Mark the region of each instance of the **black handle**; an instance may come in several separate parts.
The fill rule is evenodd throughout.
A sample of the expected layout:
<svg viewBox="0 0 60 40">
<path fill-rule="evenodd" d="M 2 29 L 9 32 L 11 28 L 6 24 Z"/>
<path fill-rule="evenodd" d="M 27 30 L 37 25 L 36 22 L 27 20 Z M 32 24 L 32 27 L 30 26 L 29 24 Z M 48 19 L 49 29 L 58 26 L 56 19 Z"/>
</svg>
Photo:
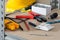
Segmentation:
<svg viewBox="0 0 60 40">
<path fill-rule="evenodd" d="M 23 32 L 23 29 L 20 25 L 19 27 Z"/>
<path fill-rule="evenodd" d="M 50 18 L 53 19 L 57 18 L 58 17 L 58 13 L 52 13 L 54 14 L 50 15 Z"/>
<path fill-rule="evenodd" d="M 42 20 L 36 16 L 33 18 L 35 19 L 39 22 L 42 22 Z"/>
<path fill-rule="evenodd" d="M 36 25 L 34 23 L 30 22 L 29 21 L 29 25 L 36 27 Z"/>
<path fill-rule="evenodd" d="M 45 17 L 41 16 L 36 16 L 44 22 L 47 22 L 47 19 Z"/>
</svg>

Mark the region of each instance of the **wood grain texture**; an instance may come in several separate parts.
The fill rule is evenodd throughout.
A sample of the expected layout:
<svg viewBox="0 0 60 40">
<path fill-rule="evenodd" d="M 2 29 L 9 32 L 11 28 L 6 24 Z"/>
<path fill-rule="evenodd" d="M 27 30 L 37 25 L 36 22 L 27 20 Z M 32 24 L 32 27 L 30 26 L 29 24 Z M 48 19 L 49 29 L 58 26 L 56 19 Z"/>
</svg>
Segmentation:
<svg viewBox="0 0 60 40">
<path fill-rule="evenodd" d="M 17 35 L 20 37 L 27 38 L 25 39 L 32 40 L 59 40 L 60 38 L 60 23 L 56 23 L 58 24 L 53 24 L 54 28 L 54 29 L 51 30 L 47 32 L 47 31 L 38 30 L 34 29 L 31 25 L 30 28 L 32 30 L 28 31 L 23 31 L 19 30 L 13 31 L 7 31 L 9 30 L 5 31 L 10 34 Z M 51 14 L 55 12 L 56 12 L 60 15 L 60 11 L 60 10 L 56 9 L 52 10 L 52 13 Z M 39 24 L 41 23 L 36 22 L 36 19 L 35 21 L 31 20 L 28 20 L 38 25 Z M 60 16 L 58 18 L 55 19 L 60 19 Z M 24 25 L 23 23 L 22 26 Z M 53 21 L 52 19 L 51 21 Z M 50 20 L 49 19 L 49 21 L 50 21 Z M 34 35 L 31 35 L 32 34 Z"/>
</svg>

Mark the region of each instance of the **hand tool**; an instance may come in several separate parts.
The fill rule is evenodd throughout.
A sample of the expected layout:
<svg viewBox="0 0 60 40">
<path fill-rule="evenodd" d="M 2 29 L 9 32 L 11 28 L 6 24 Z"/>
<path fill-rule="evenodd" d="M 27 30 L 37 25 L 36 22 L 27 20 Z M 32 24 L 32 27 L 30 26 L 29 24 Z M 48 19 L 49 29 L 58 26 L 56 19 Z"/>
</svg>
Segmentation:
<svg viewBox="0 0 60 40">
<path fill-rule="evenodd" d="M 60 20 L 54 20 L 56 21 L 46 22 L 46 24 L 51 24 L 60 23 Z"/>
<path fill-rule="evenodd" d="M 12 30 L 15 30 L 20 28 L 23 32 L 23 28 L 16 22 L 11 18 L 6 18 L 6 16 L 4 21 L 5 23 L 5 28 Z M 11 27 L 11 25 L 12 25 L 12 26 Z"/>
<path fill-rule="evenodd" d="M 26 21 L 24 21 L 24 22 L 26 26 L 27 30 L 31 30 L 30 29 Z"/>
<path fill-rule="evenodd" d="M 33 19 L 35 17 L 32 15 L 17 15 L 16 17 L 17 19 L 22 18 L 26 18 Z"/>
<path fill-rule="evenodd" d="M 26 21 L 29 19 L 24 19 L 26 20 L 22 19 L 17 19 L 18 20 L 22 20 L 18 22 L 15 23 L 21 24 L 19 23 L 24 22 L 25 26 L 26 26 L 27 30 L 31 30 L 30 29 Z M 17 18 L 11 18 L 7 17 L 7 18 L 12 20 L 15 21 L 12 19 L 16 19 Z M 19 27 L 21 30 L 25 30 L 21 27 L 23 26 Z"/>
<path fill-rule="evenodd" d="M 50 16 L 48 19 L 54 19 L 58 17 L 58 13 L 54 13 L 51 15 Z"/>
<path fill-rule="evenodd" d="M 40 16 L 41 15 L 34 12 L 30 11 L 31 12 L 27 12 L 35 17 L 33 18 L 36 19 L 38 22 L 42 22 L 42 20 L 36 16 Z"/>
<path fill-rule="evenodd" d="M 35 17 L 33 18 L 35 19 L 39 22 L 47 22 L 47 19 L 43 16 L 34 12 L 30 11 L 31 12 L 27 12 Z"/>
<path fill-rule="evenodd" d="M 41 16 L 35 16 L 38 18 L 43 22 L 47 22 L 47 19 L 45 17 Z"/>
<path fill-rule="evenodd" d="M 39 22 L 46 22 L 48 20 L 46 18 L 41 15 L 31 11 L 26 14 L 30 14 L 28 15 L 16 15 L 17 20 L 18 19 L 23 18 L 35 19 Z"/>
<path fill-rule="evenodd" d="M 54 27 L 49 24 L 43 23 L 41 23 L 41 24 L 37 26 L 37 25 L 31 22 L 29 22 L 30 25 L 37 29 L 39 29 L 43 30 L 48 31 L 54 28 Z"/>
</svg>

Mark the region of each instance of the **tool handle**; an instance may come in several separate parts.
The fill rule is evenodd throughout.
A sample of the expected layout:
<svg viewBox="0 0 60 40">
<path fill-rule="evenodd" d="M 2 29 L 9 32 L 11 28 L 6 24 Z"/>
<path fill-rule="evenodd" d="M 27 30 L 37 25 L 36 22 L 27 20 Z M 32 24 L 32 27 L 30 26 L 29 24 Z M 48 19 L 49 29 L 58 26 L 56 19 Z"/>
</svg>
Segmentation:
<svg viewBox="0 0 60 40">
<path fill-rule="evenodd" d="M 50 19 L 54 19 L 58 17 L 58 13 L 52 13 L 54 14 L 50 15 Z"/>
<path fill-rule="evenodd" d="M 19 27 L 23 32 L 23 29 L 20 25 Z"/>
<path fill-rule="evenodd" d="M 36 25 L 34 23 L 30 22 L 29 21 L 29 25 L 36 27 Z"/>
<path fill-rule="evenodd" d="M 16 17 L 17 19 L 22 18 L 26 18 L 33 19 L 35 17 L 32 15 L 26 15 L 28 16 L 24 15 L 17 15 Z"/>
<path fill-rule="evenodd" d="M 28 13 L 34 16 L 39 16 L 41 15 L 34 12 L 31 11 L 29 12 Z"/>
<path fill-rule="evenodd" d="M 39 22 L 41 22 L 43 21 L 39 18 L 35 16 L 34 19 L 35 19 Z"/>
<path fill-rule="evenodd" d="M 37 18 L 41 19 L 43 22 L 47 22 L 47 19 L 45 17 L 41 16 L 37 16 Z"/>
<path fill-rule="evenodd" d="M 47 23 L 47 24 L 51 24 L 60 23 L 60 20 L 56 20 L 58 21 L 48 22 Z"/>
<path fill-rule="evenodd" d="M 24 21 L 24 22 L 26 26 L 27 30 L 31 30 L 30 29 L 26 21 Z"/>
</svg>

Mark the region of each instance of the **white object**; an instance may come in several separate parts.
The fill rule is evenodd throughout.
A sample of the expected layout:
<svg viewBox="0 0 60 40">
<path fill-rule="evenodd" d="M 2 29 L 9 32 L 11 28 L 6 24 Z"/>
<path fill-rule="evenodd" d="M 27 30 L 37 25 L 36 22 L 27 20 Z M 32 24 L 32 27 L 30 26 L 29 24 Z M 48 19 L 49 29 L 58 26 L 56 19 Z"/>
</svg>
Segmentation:
<svg viewBox="0 0 60 40">
<path fill-rule="evenodd" d="M 50 24 L 43 23 L 34 28 L 43 30 L 48 31 L 54 28 L 55 27 L 50 25 Z"/>
<path fill-rule="evenodd" d="M 38 3 L 36 3 L 36 4 L 32 6 L 32 11 L 42 15 L 46 15 L 45 16 L 49 14 L 51 11 L 51 5 L 42 4 Z"/>
</svg>

